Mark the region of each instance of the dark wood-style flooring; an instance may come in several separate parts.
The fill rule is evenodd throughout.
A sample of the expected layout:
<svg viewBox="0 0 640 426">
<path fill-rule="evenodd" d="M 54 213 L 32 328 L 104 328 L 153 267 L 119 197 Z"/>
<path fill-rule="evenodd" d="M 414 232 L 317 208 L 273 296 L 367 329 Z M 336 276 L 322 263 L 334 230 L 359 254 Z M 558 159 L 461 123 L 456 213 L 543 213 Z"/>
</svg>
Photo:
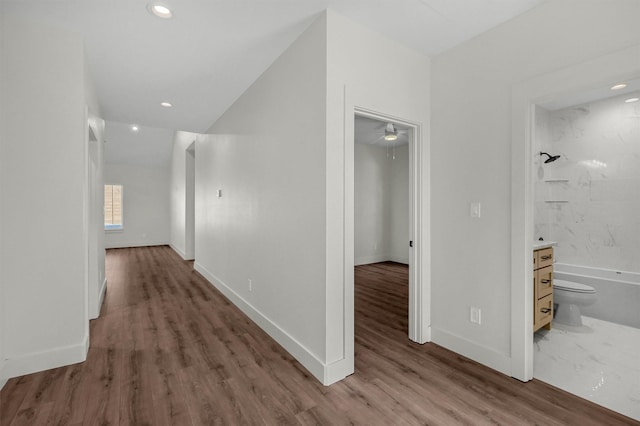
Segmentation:
<svg viewBox="0 0 640 426">
<path fill-rule="evenodd" d="M 407 267 L 393 262 L 356 267 L 356 373 L 331 387 L 323 386 L 277 344 L 247 318 L 167 246 L 108 250 L 107 259 L 108 290 L 100 318 L 91 322 L 91 345 L 86 362 L 11 379 L 0 393 L 0 422 L 2 426 L 33 425 L 224 425 L 248 424 L 387 425 L 409 424 L 452 425 L 526 425 L 629 425 L 634 421 L 540 382 L 521 383 L 434 344 L 418 345 L 407 340 Z"/>
</svg>

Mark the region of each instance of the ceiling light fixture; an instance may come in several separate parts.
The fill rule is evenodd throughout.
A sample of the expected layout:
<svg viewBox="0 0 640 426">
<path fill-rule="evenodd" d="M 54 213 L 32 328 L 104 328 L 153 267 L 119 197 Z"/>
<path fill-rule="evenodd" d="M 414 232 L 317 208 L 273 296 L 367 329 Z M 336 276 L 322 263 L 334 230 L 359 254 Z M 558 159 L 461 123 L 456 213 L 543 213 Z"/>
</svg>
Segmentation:
<svg viewBox="0 0 640 426">
<path fill-rule="evenodd" d="M 387 141 L 393 141 L 397 140 L 398 137 L 398 133 L 392 123 L 388 123 L 385 129 L 385 134 L 384 139 Z"/>
<path fill-rule="evenodd" d="M 640 98 L 636 97 L 632 97 L 634 98 L 629 98 L 625 100 L 625 103 L 629 103 L 638 102 L 640 99 Z"/>
<path fill-rule="evenodd" d="M 157 17 L 164 19 L 169 19 L 173 17 L 173 12 L 165 5 L 160 3 L 152 2 L 147 5 L 147 10 L 152 14 Z"/>
<path fill-rule="evenodd" d="M 610 90 L 614 90 L 613 91 L 622 89 L 628 86 L 627 85 L 626 83 L 619 83 L 621 84 L 617 84 L 611 87 Z"/>
<path fill-rule="evenodd" d="M 163 107 L 168 108 L 172 107 L 172 104 L 168 102 L 162 102 L 159 104 Z"/>
<path fill-rule="evenodd" d="M 140 128 L 136 125 L 133 125 L 132 124 L 131 129 L 133 132 L 137 132 L 139 129 Z"/>
</svg>

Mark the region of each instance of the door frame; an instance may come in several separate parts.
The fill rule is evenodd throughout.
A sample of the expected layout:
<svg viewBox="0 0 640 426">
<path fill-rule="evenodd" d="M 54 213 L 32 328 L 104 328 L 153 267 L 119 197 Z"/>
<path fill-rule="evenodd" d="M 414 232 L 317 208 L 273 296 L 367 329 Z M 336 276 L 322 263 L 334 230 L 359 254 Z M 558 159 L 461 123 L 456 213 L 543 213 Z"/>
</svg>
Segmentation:
<svg viewBox="0 0 640 426">
<path fill-rule="evenodd" d="M 422 126 L 416 122 L 355 105 L 347 117 L 352 127 L 356 116 L 362 116 L 384 122 L 391 122 L 409 128 L 409 240 L 413 242 L 413 246 L 409 250 L 409 300 L 408 315 L 409 323 L 408 336 L 410 340 L 419 343 L 425 343 L 430 340 L 430 314 L 429 310 L 430 288 L 428 281 L 424 279 L 423 269 L 424 265 L 422 261 L 428 252 L 428 240 L 424 239 L 425 232 L 423 220 L 423 185 Z M 354 283 L 354 264 L 353 260 L 354 246 L 354 168 L 355 132 L 351 131 L 351 137 L 346 138 L 346 152 L 350 153 L 346 158 L 345 164 L 348 170 L 346 182 L 348 202 L 346 204 L 345 246 L 351 255 L 349 260 L 345 255 L 345 276 L 352 287 Z"/>
<path fill-rule="evenodd" d="M 104 120 L 90 111 L 88 107 L 85 107 L 86 127 L 86 139 L 85 144 L 86 160 L 85 181 L 86 200 L 85 213 L 87 245 L 87 269 L 86 273 L 87 287 L 87 315 L 89 320 L 98 318 L 106 289 L 105 267 L 104 263 L 105 255 L 104 230 L 104 193 L 103 170 L 104 166 L 103 153 L 104 131 L 105 125 Z"/>
<path fill-rule="evenodd" d="M 195 139 L 185 150 L 185 237 L 184 260 L 195 260 L 195 179 L 196 145 Z"/>
</svg>

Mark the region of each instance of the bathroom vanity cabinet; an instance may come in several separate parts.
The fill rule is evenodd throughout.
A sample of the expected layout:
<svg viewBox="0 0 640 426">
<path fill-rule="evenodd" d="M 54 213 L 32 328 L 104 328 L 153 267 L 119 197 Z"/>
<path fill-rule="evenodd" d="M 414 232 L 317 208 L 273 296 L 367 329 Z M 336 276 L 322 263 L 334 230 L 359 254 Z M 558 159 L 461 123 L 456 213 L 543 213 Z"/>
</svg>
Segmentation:
<svg viewBox="0 0 640 426">
<path fill-rule="evenodd" d="M 553 317 L 553 247 L 547 247 L 533 251 L 533 280 L 534 296 L 533 300 L 534 308 L 533 328 L 534 332 L 543 327 L 550 330 Z"/>
</svg>

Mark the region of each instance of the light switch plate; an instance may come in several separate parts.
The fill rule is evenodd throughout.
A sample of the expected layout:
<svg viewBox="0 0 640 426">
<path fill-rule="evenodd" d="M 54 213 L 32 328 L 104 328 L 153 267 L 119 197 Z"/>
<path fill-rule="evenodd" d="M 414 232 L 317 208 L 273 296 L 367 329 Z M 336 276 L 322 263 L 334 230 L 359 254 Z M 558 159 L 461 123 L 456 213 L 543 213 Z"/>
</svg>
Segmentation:
<svg viewBox="0 0 640 426">
<path fill-rule="evenodd" d="M 469 317 L 470 322 L 478 324 L 481 324 L 481 309 L 478 307 L 472 307 L 474 306 L 470 307 L 470 319 Z"/>
<path fill-rule="evenodd" d="M 480 218 L 481 216 L 481 203 L 479 202 L 471 202 L 470 205 L 470 217 L 475 218 Z"/>
</svg>

